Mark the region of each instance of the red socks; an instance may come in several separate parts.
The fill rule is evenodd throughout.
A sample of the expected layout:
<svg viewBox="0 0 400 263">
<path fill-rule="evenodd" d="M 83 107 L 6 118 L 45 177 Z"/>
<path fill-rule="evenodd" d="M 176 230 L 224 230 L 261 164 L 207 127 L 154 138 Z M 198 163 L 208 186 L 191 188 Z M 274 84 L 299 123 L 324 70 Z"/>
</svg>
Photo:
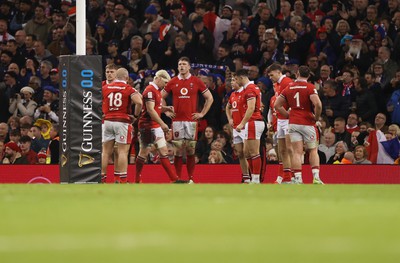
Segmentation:
<svg viewBox="0 0 400 263">
<path fill-rule="evenodd" d="M 177 176 L 179 177 L 177 178 L 181 178 L 181 174 L 183 163 L 182 156 L 175 156 L 174 159 L 174 164 Z"/>
<path fill-rule="evenodd" d="M 141 183 L 141 174 L 145 161 L 144 157 L 138 156 L 136 160 L 136 170 L 135 179 L 135 183 Z"/>
<path fill-rule="evenodd" d="M 195 166 L 195 155 L 188 155 L 187 158 L 187 169 L 189 180 L 192 180 L 193 178 Z"/>
<path fill-rule="evenodd" d="M 170 163 L 168 156 L 161 156 L 160 154 L 160 159 L 161 165 L 162 165 L 164 169 L 167 173 L 171 181 L 175 181 L 179 178 L 178 177 L 174 172 Z"/>
</svg>

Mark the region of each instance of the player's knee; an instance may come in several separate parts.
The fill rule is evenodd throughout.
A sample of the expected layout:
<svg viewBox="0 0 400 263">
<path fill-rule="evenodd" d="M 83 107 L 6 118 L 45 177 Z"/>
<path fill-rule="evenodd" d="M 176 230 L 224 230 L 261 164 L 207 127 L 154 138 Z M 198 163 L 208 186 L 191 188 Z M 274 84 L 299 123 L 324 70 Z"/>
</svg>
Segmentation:
<svg viewBox="0 0 400 263">
<path fill-rule="evenodd" d="M 155 144 L 157 149 L 162 149 L 160 148 L 166 147 L 166 142 L 165 138 L 161 138 L 159 139 L 155 142 Z"/>
</svg>

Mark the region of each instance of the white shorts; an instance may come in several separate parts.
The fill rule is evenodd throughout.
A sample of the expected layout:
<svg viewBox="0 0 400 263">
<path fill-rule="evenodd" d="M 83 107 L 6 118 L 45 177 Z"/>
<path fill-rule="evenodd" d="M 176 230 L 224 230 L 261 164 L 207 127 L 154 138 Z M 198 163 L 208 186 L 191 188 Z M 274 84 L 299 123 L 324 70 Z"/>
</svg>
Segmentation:
<svg viewBox="0 0 400 263">
<path fill-rule="evenodd" d="M 289 132 L 291 140 L 291 142 L 295 142 L 302 141 L 306 144 L 308 149 L 312 149 L 318 147 L 319 136 L 317 130 L 318 129 L 314 126 L 309 125 L 289 124 Z"/>
<path fill-rule="evenodd" d="M 173 139 L 176 140 L 181 140 L 185 139 L 187 140 L 196 141 L 197 139 L 197 134 L 198 126 L 197 122 L 185 121 L 175 121 L 172 123 Z"/>
<path fill-rule="evenodd" d="M 244 143 L 245 137 L 245 130 L 241 130 L 241 132 L 236 131 L 236 129 L 233 129 L 233 144 L 237 144 Z"/>
<path fill-rule="evenodd" d="M 156 138 L 163 138 L 165 137 L 164 132 L 161 128 L 162 127 L 156 127 L 158 128 L 144 129 L 140 129 L 139 127 L 140 135 L 139 134 L 140 147 L 143 148 L 147 147 L 150 145 L 154 144 Z"/>
<path fill-rule="evenodd" d="M 250 121 L 245 124 L 245 139 L 248 140 L 255 140 L 255 139 L 259 140 L 261 136 L 264 131 L 265 127 L 265 125 L 264 121 Z"/>
<path fill-rule="evenodd" d="M 278 119 L 277 122 L 277 138 L 279 139 L 283 139 L 289 134 L 288 130 L 289 124 L 289 120 L 287 119 Z"/>
<path fill-rule="evenodd" d="M 132 140 L 133 129 L 132 124 L 126 123 L 125 122 L 109 121 L 105 120 L 103 124 L 102 125 L 102 142 L 112 141 L 113 140 L 118 143 L 123 144 L 130 144 Z"/>
</svg>

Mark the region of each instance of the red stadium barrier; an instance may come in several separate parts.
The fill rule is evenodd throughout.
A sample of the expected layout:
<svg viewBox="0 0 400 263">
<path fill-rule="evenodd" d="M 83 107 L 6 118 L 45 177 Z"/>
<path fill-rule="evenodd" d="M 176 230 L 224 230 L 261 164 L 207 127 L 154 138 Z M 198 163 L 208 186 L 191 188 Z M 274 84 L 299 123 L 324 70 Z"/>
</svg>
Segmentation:
<svg viewBox="0 0 400 263">
<path fill-rule="evenodd" d="M 396 165 L 323 165 L 321 168 L 321 179 L 328 184 L 400 184 L 400 167 Z M 0 165 L 0 183 L 60 183 L 59 172 L 59 167 L 56 165 Z M 195 182 L 200 183 L 240 183 L 241 178 L 239 165 L 228 165 L 197 165 L 195 173 Z M 168 183 L 168 177 L 160 165 L 145 165 L 143 171 L 143 183 Z M 276 178 L 278 171 L 278 165 L 267 165 L 266 183 L 272 183 Z M 308 165 L 303 168 L 303 179 L 305 183 L 312 183 L 311 169 Z M 129 165 L 128 180 L 133 181 L 135 170 L 135 165 Z M 112 175 L 113 167 L 109 166 L 109 174 Z"/>
</svg>

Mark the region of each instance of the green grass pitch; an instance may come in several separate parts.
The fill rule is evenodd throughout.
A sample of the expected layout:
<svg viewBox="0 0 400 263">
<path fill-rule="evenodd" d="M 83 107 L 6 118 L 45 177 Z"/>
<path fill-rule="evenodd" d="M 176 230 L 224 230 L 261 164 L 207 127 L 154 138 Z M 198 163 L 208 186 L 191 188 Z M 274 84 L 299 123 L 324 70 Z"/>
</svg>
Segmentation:
<svg viewBox="0 0 400 263">
<path fill-rule="evenodd" d="M 305 185 L 150 185 L 0 185 L 0 262 L 58 263 L 63 262 L 297 262 L 400 262 L 400 185 L 327 185 L 323 186 Z"/>
</svg>

